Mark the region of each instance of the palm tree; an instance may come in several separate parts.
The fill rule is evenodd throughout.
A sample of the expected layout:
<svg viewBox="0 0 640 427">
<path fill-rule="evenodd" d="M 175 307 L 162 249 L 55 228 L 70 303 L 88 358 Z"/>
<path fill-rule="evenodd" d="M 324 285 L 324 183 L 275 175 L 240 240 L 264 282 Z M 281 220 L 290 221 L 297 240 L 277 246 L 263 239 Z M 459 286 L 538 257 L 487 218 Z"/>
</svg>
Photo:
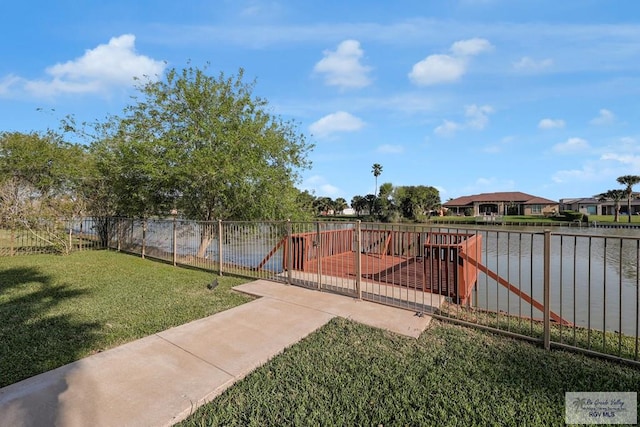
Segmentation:
<svg viewBox="0 0 640 427">
<path fill-rule="evenodd" d="M 627 197 L 627 206 L 628 222 L 630 223 L 632 219 L 631 216 L 631 201 L 633 193 L 633 185 L 640 183 L 640 176 L 634 175 L 625 175 L 617 178 L 617 182 L 621 184 L 626 186 L 625 190 Z"/>
<path fill-rule="evenodd" d="M 619 222 L 620 204 L 621 200 L 625 199 L 626 191 L 621 189 L 613 189 L 595 196 L 599 201 L 613 201 L 615 204 L 615 213 L 614 222 Z"/>
<path fill-rule="evenodd" d="M 342 214 L 344 210 L 348 207 L 348 205 L 345 199 L 340 197 L 338 197 L 334 202 L 333 207 L 334 211 L 334 215 L 340 213 Z"/>
<path fill-rule="evenodd" d="M 366 203 L 363 197 L 359 195 L 355 195 L 351 200 L 351 206 L 355 211 L 357 216 L 359 217 L 366 204 Z"/>
<path fill-rule="evenodd" d="M 377 197 L 378 190 L 377 179 L 381 174 L 383 169 L 381 165 L 377 163 L 374 163 L 372 167 L 372 172 L 375 178 L 375 190 L 374 195 Z"/>
</svg>

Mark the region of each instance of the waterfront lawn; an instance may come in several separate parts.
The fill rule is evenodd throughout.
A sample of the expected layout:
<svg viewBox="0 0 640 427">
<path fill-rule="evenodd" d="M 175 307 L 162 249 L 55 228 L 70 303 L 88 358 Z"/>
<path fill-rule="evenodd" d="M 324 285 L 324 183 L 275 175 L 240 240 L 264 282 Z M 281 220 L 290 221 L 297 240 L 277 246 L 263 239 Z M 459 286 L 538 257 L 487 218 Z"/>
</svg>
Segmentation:
<svg viewBox="0 0 640 427">
<path fill-rule="evenodd" d="M 530 343 L 478 330 L 436 321 L 418 340 L 399 336 L 342 319 L 335 320 L 273 359 L 184 421 L 181 426 L 235 425 L 241 426 L 288 425 L 435 425 L 439 426 L 502 425 L 506 426 L 521 425 L 535 426 L 564 425 L 565 391 L 637 391 L 640 387 L 640 369 L 564 351 L 547 351 Z"/>
<path fill-rule="evenodd" d="M 230 288 L 247 280 L 229 277 L 219 278 L 219 286 L 211 292 L 206 286 L 214 277 L 213 273 L 181 268 L 110 251 L 82 251 L 67 256 L 51 255 L 30 255 L 0 258 L 0 387 L 4 386 L 121 344 L 234 307 L 248 301 L 249 297 L 233 292 Z"/>
</svg>

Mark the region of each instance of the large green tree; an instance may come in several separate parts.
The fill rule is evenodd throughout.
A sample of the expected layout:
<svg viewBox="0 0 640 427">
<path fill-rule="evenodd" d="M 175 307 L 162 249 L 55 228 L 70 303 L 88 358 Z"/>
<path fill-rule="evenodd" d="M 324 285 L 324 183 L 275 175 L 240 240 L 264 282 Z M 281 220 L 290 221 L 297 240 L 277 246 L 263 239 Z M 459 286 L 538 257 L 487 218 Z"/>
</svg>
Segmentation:
<svg viewBox="0 0 640 427">
<path fill-rule="evenodd" d="M 423 220 L 430 211 L 439 207 L 441 202 L 439 192 L 437 189 L 431 186 L 401 186 L 395 188 L 393 197 L 397 205 L 400 209 L 403 217 L 413 220 Z"/>
<path fill-rule="evenodd" d="M 310 166 L 307 156 L 312 147 L 294 124 L 271 114 L 267 101 L 253 94 L 254 82 L 246 83 L 242 69 L 234 76 L 228 77 L 221 73 L 216 77 L 209 76 L 205 70 L 191 67 L 182 70 L 170 69 L 162 80 L 141 85 L 134 103 L 125 109 L 123 117 L 114 119 L 113 132 L 94 146 L 100 168 L 111 183 L 118 200 L 117 209 L 120 214 L 142 217 L 166 214 L 175 207 L 183 217 L 204 221 L 296 218 L 300 211 L 295 207 L 300 192 L 295 188 L 301 170 Z M 203 233 L 200 253 L 207 247 L 211 239 L 211 233 Z"/>
<path fill-rule="evenodd" d="M 66 240 L 56 235 L 56 224 L 60 219 L 83 215 L 85 210 L 85 205 L 81 187 L 84 182 L 89 157 L 84 147 L 67 143 L 56 133 L 50 131 L 45 133 L 30 133 L 8 132 L 0 133 L 0 223 L 5 225 L 25 227 L 42 239 L 65 251 Z"/>
<path fill-rule="evenodd" d="M 628 222 L 630 223 L 632 218 L 631 217 L 631 202 L 633 195 L 633 186 L 640 183 L 640 176 L 634 175 L 625 175 L 617 178 L 617 182 L 625 186 L 625 190 L 627 197 L 627 206 Z"/>
</svg>

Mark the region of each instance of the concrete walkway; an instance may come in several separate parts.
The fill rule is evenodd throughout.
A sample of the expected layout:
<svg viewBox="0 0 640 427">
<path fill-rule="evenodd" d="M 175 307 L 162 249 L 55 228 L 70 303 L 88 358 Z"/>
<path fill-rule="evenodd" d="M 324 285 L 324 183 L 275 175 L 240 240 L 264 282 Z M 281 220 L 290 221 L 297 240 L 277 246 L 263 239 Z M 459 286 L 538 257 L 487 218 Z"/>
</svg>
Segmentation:
<svg viewBox="0 0 640 427">
<path fill-rule="evenodd" d="M 261 280 L 235 287 L 239 291 L 262 297 L 246 304 L 112 349 L 0 389 L 0 426 L 109 426 L 169 426 L 185 418 L 201 405 L 214 398 L 231 385 L 282 351 L 338 316 L 413 337 L 418 337 L 431 321 L 429 316 L 416 316 L 413 312 L 328 293 Z"/>
</svg>

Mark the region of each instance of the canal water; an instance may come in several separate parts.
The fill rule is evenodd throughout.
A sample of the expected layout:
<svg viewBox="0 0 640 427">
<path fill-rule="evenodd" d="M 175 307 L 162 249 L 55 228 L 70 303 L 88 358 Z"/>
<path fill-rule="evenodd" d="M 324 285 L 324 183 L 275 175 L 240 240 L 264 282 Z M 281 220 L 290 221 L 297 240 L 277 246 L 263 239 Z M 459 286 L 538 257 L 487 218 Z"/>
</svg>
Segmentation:
<svg viewBox="0 0 640 427">
<path fill-rule="evenodd" d="M 573 228 L 552 231 L 550 246 L 550 294 L 552 311 L 577 325 L 597 330 L 620 331 L 627 335 L 635 336 L 638 331 L 640 298 L 639 289 L 640 230 L 604 228 Z M 493 228 L 478 231 L 483 235 L 482 261 L 485 265 L 513 285 L 542 303 L 544 278 L 544 233 L 539 227 Z M 542 318 L 542 313 L 531 306 L 483 273 L 479 273 L 474 305 L 491 310 L 496 310 L 527 317 Z"/>
</svg>

